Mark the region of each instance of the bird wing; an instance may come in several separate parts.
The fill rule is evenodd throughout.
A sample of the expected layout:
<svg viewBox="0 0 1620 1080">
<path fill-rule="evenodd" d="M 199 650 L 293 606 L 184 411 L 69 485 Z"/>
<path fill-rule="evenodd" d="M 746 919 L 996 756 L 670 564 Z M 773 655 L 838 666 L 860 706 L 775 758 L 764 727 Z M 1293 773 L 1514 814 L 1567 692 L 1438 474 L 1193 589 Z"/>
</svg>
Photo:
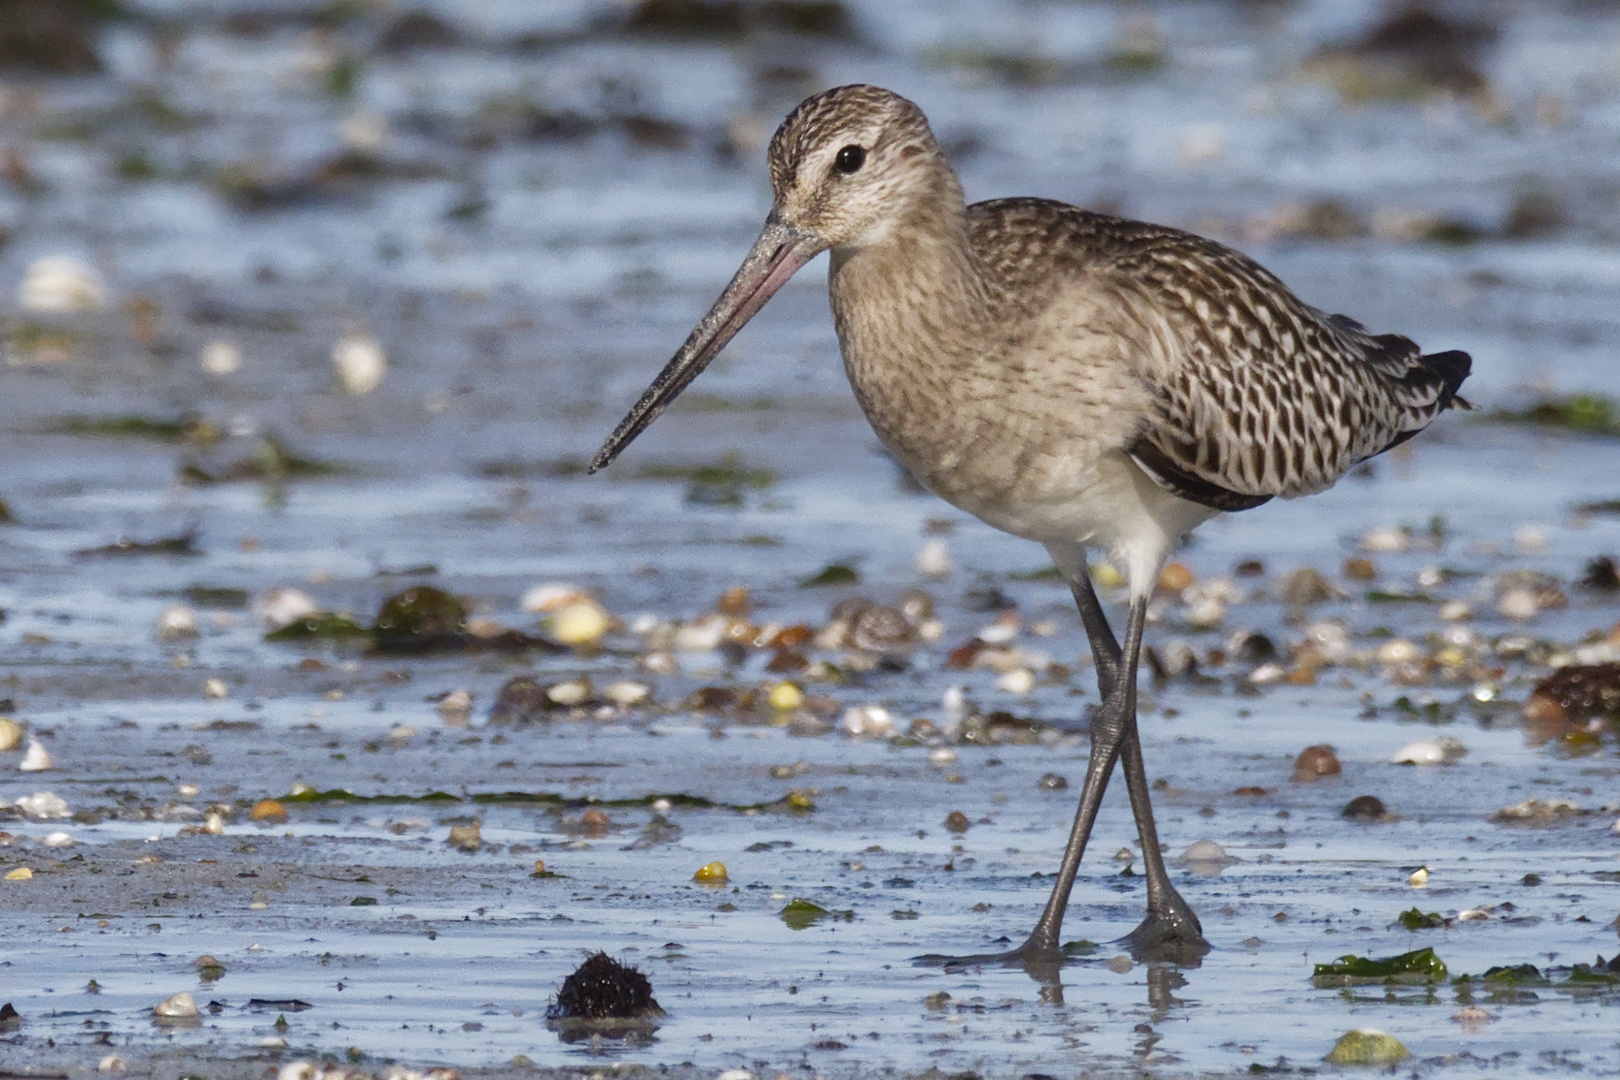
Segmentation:
<svg viewBox="0 0 1620 1080">
<path fill-rule="evenodd" d="M 1348 317 L 1324 313 L 1304 303 L 1255 261 L 1223 245 L 1179 230 L 1121 219 L 1043 200 L 1002 200 L 969 208 L 969 222 L 996 219 L 995 232 L 1034 231 L 1039 248 L 1063 250 L 1068 287 L 1108 290 L 1142 332 L 1130 360 L 1155 396 L 1156 408 L 1124 449 L 1161 485 L 1183 497 L 1220 510 L 1244 510 L 1278 496 L 1298 496 L 1326 489 L 1354 465 L 1415 435 L 1451 404 L 1470 364 L 1466 353 L 1423 354 L 1415 343 L 1399 335 L 1374 335 Z M 975 231 L 975 248 L 1001 253 L 992 267 L 1005 279 L 1040 261 L 1006 243 L 979 246 L 980 225 Z"/>
</svg>

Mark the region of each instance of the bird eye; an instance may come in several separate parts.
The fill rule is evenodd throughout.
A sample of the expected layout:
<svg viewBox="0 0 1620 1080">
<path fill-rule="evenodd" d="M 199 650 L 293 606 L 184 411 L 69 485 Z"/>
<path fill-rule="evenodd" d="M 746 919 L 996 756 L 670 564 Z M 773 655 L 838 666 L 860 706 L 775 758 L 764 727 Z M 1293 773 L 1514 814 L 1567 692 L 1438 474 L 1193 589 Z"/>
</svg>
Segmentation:
<svg viewBox="0 0 1620 1080">
<path fill-rule="evenodd" d="M 844 174 L 853 174 L 862 167 L 867 153 L 862 146 L 852 144 L 844 147 L 839 151 L 835 159 L 833 167 L 835 171 Z"/>
</svg>

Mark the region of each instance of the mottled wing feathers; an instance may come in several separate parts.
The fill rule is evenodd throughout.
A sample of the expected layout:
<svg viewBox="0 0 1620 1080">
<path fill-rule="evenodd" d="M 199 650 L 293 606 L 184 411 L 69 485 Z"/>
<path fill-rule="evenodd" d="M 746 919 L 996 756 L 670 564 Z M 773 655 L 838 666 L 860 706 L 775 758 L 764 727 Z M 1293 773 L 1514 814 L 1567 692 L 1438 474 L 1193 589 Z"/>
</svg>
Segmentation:
<svg viewBox="0 0 1620 1080">
<path fill-rule="evenodd" d="M 1275 496 L 1292 497 L 1325 489 L 1356 464 L 1410 438 L 1452 404 L 1471 363 L 1465 352 L 1422 355 L 1416 343 L 1398 335 L 1372 335 L 1351 318 L 1323 313 L 1299 300 L 1277 278 L 1247 257 L 1225 246 L 1178 230 L 1110 217 L 1043 200 L 1011 199 L 970 206 L 969 223 L 974 249 L 1020 308 L 1054 302 L 1069 287 L 1106 291 L 1110 302 L 1129 312 L 1139 331 L 1128 360 L 1157 395 L 1158 409 L 1124 449 L 1161 485 L 1185 498 L 1221 510 L 1249 509 Z"/>
</svg>

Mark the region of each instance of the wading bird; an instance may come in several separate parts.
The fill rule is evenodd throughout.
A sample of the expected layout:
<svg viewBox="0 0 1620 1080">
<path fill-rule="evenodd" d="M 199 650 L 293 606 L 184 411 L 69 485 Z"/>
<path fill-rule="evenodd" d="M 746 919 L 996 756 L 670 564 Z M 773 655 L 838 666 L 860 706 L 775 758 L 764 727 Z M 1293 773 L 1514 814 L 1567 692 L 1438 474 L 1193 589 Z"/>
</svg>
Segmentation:
<svg viewBox="0 0 1620 1080">
<path fill-rule="evenodd" d="M 1060 927 L 1081 859 L 1115 761 L 1122 761 L 1145 864 L 1148 917 L 1123 941 L 1138 958 L 1194 962 L 1208 949 L 1197 917 L 1168 880 L 1156 834 L 1136 721 L 1136 681 L 1147 601 L 1166 556 L 1193 528 L 1213 516 L 1326 489 L 1355 464 L 1410 439 L 1458 399 L 1471 359 L 1458 350 L 1428 355 L 1399 334 L 1373 335 L 1352 319 L 1310 308 L 1256 262 L 1218 243 L 1185 232 L 1028 197 L 968 204 L 919 107 L 888 90 L 854 84 L 819 93 L 798 106 L 775 133 L 768 152 L 774 201 L 762 233 L 717 302 L 594 457 L 591 473 L 608 465 L 697 375 L 783 284 L 814 255 L 830 250 L 830 304 L 849 382 L 875 433 L 905 469 L 933 493 L 999 529 L 1044 544 L 1074 595 L 1092 649 L 1102 703 L 1090 717 L 1091 752 L 1076 817 L 1049 900 L 1028 939 L 1011 952 L 925 961 L 1061 964 Z M 1088 575 L 1087 550 L 1106 552 L 1126 571 L 1130 600 L 1123 644 L 1113 635 Z"/>
</svg>

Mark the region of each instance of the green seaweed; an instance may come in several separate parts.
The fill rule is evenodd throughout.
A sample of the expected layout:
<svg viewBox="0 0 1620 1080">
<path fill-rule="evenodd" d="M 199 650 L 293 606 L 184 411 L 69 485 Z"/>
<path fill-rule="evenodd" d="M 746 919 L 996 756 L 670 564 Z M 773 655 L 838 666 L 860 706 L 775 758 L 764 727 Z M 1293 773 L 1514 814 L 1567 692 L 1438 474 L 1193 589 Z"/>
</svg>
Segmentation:
<svg viewBox="0 0 1620 1080">
<path fill-rule="evenodd" d="M 835 563 L 828 565 L 814 575 L 800 581 L 799 586 L 803 588 L 811 588 L 844 585 L 858 583 L 860 579 L 858 572 L 847 565 Z"/>
<path fill-rule="evenodd" d="M 637 478 L 650 479 L 683 480 L 687 482 L 685 500 L 688 504 L 736 508 L 742 506 L 747 491 L 767 489 L 776 482 L 776 476 L 772 470 L 745 466 L 737 454 L 726 454 L 717 463 L 698 465 L 687 465 L 660 463 L 644 466 L 634 474 Z"/>
<path fill-rule="evenodd" d="M 1422 929 L 1445 927 L 1447 923 L 1446 918 L 1437 912 L 1425 913 L 1414 907 L 1401 913 L 1398 917 L 1399 923 L 1409 931 L 1416 931 Z"/>
<path fill-rule="evenodd" d="M 853 921 L 854 915 L 853 910 L 829 910 L 807 900 L 796 898 L 790 901 L 778 914 L 791 930 L 803 930 L 824 919 Z"/>
<path fill-rule="evenodd" d="M 1488 415 L 1488 419 L 1611 437 L 1620 437 L 1620 405 L 1607 396 L 1591 393 L 1581 393 L 1565 396 L 1544 398 L 1521 410 L 1497 410 Z"/>
<path fill-rule="evenodd" d="M 166 442 L 208 442 L 218 438 L 220 429 L 198 417 L 187 415 L 170 419 L 149 417 L 131 414 L 110 416 L 72 416 L 64 417 L 47 426 L 46 433 L 89 437 L 139 439 Z"/>
<path fill-rule="evenodd" d="M 385 600 L 376 617 L 372 630 L 379 650 L 393 652 L 416 652 L 461 642 L 465 635 L 467 615 L 466 605 L 449 593 L 433 586 L 422 585 L 408 589 Z"/>
<path fill-rule="evenodd" d="M 371 632 L 346 615 L 330 612 L 318 612 L 292 622 L 265 635 L 264 641 L 275 643 L 302 643 L 318 641 L 350 641 L 371 636 Z"/>
<path fill-rule="evenodd" d="M 1447 977 L 1447 967 L 1435 954 L 1432 948 L 1425 948 L 1391 957 L 1377 959 L 1347 955 L 1327 964 L 1315 964 L 1312 979 L 1319 987 L 1349 986 L 1373 983 L 1413 984 L 1443 982 Z"/>
</svg>

